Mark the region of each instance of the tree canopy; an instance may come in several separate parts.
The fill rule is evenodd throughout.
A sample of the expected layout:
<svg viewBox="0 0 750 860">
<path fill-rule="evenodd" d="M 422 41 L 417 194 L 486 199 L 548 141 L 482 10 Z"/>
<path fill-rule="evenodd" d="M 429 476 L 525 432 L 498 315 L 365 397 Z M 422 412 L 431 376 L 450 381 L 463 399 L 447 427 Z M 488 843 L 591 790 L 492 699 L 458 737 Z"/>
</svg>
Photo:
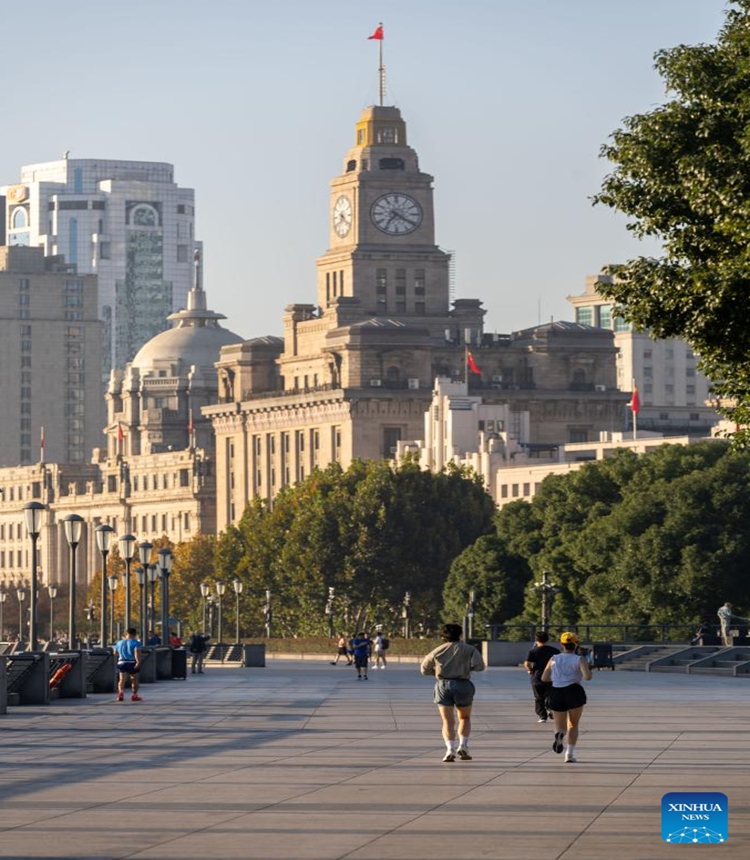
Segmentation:
<svg viewBox="0 0 750 860">
<path fill-rule="evenodd" d="M 612 285 L 601 284 L 599 290 L 617 302 L 627 320 L 658 338 L 681 337 L 690 343 L 701 357 L 701 368 L 714 381 L 716 394 L 732 403 L 723 411 L 738 424 L 750 424 L 750 177 L 750 0 L 734 0 L 715 44 L 682 45 L 656 53 L 655 64 L 667 87 L 668 101 L 650 112 L 626 118 L 601 153 L 615 166 L 593 200 L 626 214 L 629 230 L 639 237 L 651 236 L 662 242 L 663 254 L 660 258 L 641 257 L 607 268 L 614 276 Z M 748 443 L 750 436 L 745 430 L 738 432 L 737 442 Z"/>
</svg>

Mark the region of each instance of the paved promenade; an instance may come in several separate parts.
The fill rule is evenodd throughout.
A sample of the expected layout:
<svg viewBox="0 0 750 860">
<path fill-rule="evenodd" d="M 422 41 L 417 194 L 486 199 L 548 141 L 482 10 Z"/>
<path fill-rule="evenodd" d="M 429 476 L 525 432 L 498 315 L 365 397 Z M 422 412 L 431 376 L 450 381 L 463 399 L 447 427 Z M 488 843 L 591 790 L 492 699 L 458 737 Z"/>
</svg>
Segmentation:
<svg viewBox="0 0 750 860">
<path fill-rule="evenodd" d="M 116 703 L 111 696 L 56 702 L 47 708 L 14 708 L 0 719 L 0 858 L 137 858 L 141 860 L 246 860 L 476 860 L 493 857 L 514 860 L 649 860 L 653 858 L 747 858 L 750 853 L 750 679 L 600 671 L 590 683 L 576 765 L 551 752 L 551 727 L 536 724 L 527 676 L 519 669 L 492 669 L 478 676 L 471 762 L 441 763 L 443 748 L 429 680 L 419 677 L 416 665 L 394 665 L 358 683 L 351 668 L 314 662 L 270 661 L 265 669 L 209 668 L 205 674 L 143 687 L 144 703 Z M 663 793 L 681 790 L 722 791 L 729 797 L 729 840 L 723 845 L 666 845 L 660 838 L 660 803 Z"/>
</svg>

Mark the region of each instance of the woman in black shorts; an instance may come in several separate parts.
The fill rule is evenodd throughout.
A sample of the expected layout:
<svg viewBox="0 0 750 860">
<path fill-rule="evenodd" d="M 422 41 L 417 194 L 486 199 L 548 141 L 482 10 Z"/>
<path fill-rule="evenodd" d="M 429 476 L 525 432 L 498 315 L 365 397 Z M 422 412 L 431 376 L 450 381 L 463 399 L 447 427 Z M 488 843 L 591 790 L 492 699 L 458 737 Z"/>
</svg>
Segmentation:
<svg viewBox="0 0 750 860">
<path fill-rule="evenodd" d="M 552 683 L 550 694 L 550 706 L 553 713 L 555 728 L 553 747 L 554 752 L 562 753 L 565 747 L 565 762 L 573 763 L 577 761 L 575 748 L 578 737 L 578 726 L 586 700 L 586 694 L 581 682 L 592 678 L 592 672 L 586 659 L 575 652 L 579 643 L 578 636 L 571 632 L 564 632 L 559 639 L 564 651 L 550 659 L 542 674 L 542 681 Z"/>
</svg>

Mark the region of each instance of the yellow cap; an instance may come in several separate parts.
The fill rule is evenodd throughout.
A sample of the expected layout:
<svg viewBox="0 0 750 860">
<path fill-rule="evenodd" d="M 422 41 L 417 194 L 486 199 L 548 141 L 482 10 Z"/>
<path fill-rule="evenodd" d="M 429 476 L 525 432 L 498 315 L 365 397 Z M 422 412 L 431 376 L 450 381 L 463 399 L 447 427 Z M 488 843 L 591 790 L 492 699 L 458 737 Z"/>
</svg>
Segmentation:
<svg viewBox="0 0 750 860">
<path fill-rule="evenodd" d="M 579 644 L 579 639 L 576 633 L 572 632 L 563 632 L 560 637 L 561 644 Z"/>
</svg>

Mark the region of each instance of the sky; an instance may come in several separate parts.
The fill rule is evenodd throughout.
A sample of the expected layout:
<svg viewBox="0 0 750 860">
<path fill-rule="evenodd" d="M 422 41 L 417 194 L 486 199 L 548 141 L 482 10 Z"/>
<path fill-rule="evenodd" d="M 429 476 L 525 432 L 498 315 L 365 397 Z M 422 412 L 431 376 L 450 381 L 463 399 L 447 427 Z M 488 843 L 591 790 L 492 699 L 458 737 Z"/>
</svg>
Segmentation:
<svg viewBox="0 0 750 860">
<path fill-rule="evenodd" d="M 400 107 L 422 170 L 434 176 L 437 244 L 455 254 L 456 298 L 481 298 L 487 311 L 486 331 L 509 332 L 572 315 L 566 296 L 583 293 L 585 277 L 607 264 L 659 249 L 632 239 L 621 216 L 591 202 L 609 168 L 598 151 L 626 116 L 650 111 L 667 98 L 653 64 L 654 52 L 678 45 L 714 41 L 724 21 L 726 0 L 373 0 L 367 3 L 336 0 L 130 0 L 125 4 L 94 0 L 39 0 L 33 3 L 4 3 L 0 19 L 3 36 L 3 133 L 0 137 L 0 185 L 17 182 L 21 165 L 70 157 L 171 162 L 179 185 L 196 189 L 196 237 L 204 242 L 204 283 L 211 308 L 227 315 L 226 326 L 246 338 L 282 332 L 281 316 L 287 303 L 316 303 L 316 259 L 328 249 L 329 181 L 341 172 L 361 109 L 378 101 L 378 43 L 367 39 L 381 21 L 385 29 L 386 103 Z"/>
</svg>

